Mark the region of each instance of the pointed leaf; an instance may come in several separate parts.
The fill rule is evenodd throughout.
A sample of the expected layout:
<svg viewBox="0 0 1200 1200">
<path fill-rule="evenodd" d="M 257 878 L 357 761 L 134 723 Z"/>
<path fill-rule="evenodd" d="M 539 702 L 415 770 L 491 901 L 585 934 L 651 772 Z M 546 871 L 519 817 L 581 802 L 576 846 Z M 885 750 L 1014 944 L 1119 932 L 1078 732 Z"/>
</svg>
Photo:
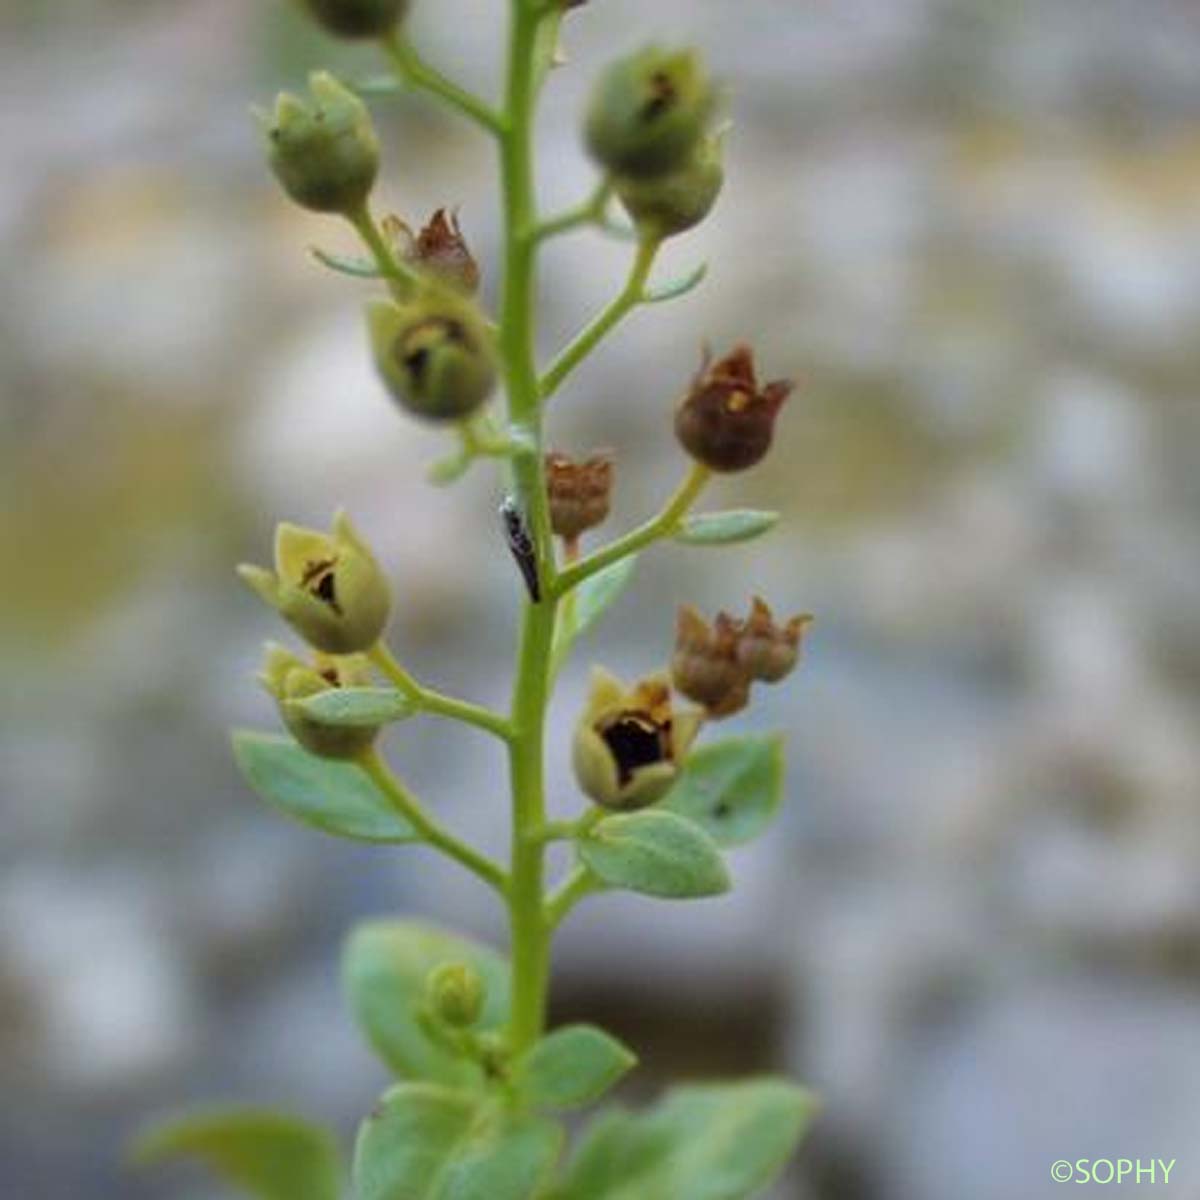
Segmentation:
<svg viewBox="0 0 1200 1200">
<path fill-rule="evenodd" d="M 528 1200 L 544 1183 L 561 1151 L 562 1131 L 554 1122 L 510 1113 L 478 1095 L 427 1083 L 404 1083 L 390 1090 L 359 1131 L 354 1160 L 354 1180 L 357 1200 Z"/>
<path fill-rule="evenodd" d="M 371 279 L 382 279 L 382 273 L 373 260 L 331 253 L 315 246 L 309 248 L 311 254 L 319 263 L 336 272 L 358 278 Z"/>
<path fill-rule="evenodd" d="M 604 1114 L 588 1129 L 555 1200 L 646 1200 L 650 1197 L 679 1197 L 688 1200 L 747 1200 L 770 1186 L 810 1124 L 818 1105 L 810 1092 L 782 1080 L 763 1078 L 734 1083 L 684 1087 L 670 1091 L 659 1105 L 642 1116 L 618 1110 Z"/>
<path fill-rule="evenodd" d="M 579 1024 L 556 1029 L 539 1041 L 518 1064 L 516 1074 L 518 1089 L 531 1108 L 569 1109 L 591 1103 L 607 1091 L 637 1063 L 637 1057 L 621 1042 L 594 1026 Z"/>
<path fill-rule="evenodd" d="M 307 716 L 323 724 L 340 727 L 374 727 L 408 718 L 418 711 L 417 705 L 402 692 L 393 688 L 360 687 L 356 688 L 332 688 L 290 703 Z"/>
<path fill-rule="evenodd" d="M 334 835 L 368 842 L 401 843 L 422 840 L 407 820 L 393 810 L 388 801 L 363 771 L 353 764 L 324 759 L 309 754 L 288 737 L 239 730 L 233 734 L 234 757 L 248 784 L 268 803 L 291 818 Z"/>
<path fill-rule="evenodd" d="M 690 753 L 682 768 L 679 778 L 662 803 L 662 808 L 687 818 L 703 828 L 719 846 L 727 848 L 749 842 L 762 833 L 774 817 L 781 802 L 784 771 L 782 736 L 771 735 L 731 737 L 702 747 Z"/>
<path fill-rule="evenodd" d="M 327 1130 L 296 1118 L 269 1111 L 234 1109 L 200 1114 L 156 1127 L 140 1138 L 133 1150 L 135 1161 L 145 1166 L 188 1157 L 204 1163 L 214 1174 L 258 1200 L 338 1200 L 342 1190 L 343 1169 L 335 1140 Z"/>
<path fill-rule="evenodd" d="M 771 511 L 743 509 L 693 515 L 685 519 L 674 536 L 675 540 L 691 545 L 727 545 L 751 540 L 760 536 L 774 527 L 780 519 L 780 513 Z"/>
<path fill-rule="evenodd" d="M 506 1022 L 509 1006 L 509 973 L 506 961 L 492 949 L 422 922 L 409 920 L 380 920 L 359 925 L 346 942 L 342 966 L 343 985 L 356 1021 L 375 1050 L 397 1075 L 475 1086 L 482 1080 L 478 1065 L 456 1057 L 429 1039 L 416 1016 L 423 1000 L 426 977 L 433 968 L 445 962 L 468 962 L 479 971 L 485 983 L 485 1002 L 476 1031 L 496 1030 Z"/>
<path fill-rule="evenodd" d="M 580 859 L 601 879 L 608 884 L 648 895 L 678 899 L 705 897 L 723 893 L 731 887 L 729 877 L 717 846 L 699 826 L 673 813 L 654 810 L 605 817 L 577 842 Z"/>
<path fill-rule="evenodd" d="M 681 278 L 647 288 L 644 292 L 642 298 L 643 303 L 651 304 L 664 302 L 679 298 L 694 290 L 706 277 L 708 270 L 708 263 L 701 263 L 687 275 Z"/>
</svg>

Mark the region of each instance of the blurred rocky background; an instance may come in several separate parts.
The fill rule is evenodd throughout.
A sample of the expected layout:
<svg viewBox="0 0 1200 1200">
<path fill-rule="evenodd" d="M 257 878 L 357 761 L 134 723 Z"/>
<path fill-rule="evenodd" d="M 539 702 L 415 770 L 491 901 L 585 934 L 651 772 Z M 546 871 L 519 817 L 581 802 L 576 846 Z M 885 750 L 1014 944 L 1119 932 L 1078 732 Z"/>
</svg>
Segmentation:
<svg viewBox="0 0 1200 1200">
<path fill-rule="evenodd" d="M 1052 1195 L 1051 1161 L 1139 1155 L 1179 1159 L 1170 1195 L 1200 1195 L 1200 340 L 1200 9 L 1190 0 L 594 0 L 569 23 L 570 64 L 551 83 L 543 131 L 546 205 L 575 201 L 591 182 L 574 131 L 587 78 L 635 32 L 698 41 L 733 84 L 731 180 L 713 221 L 667 253 L 664 274 L 709 260 L 710 281 L 681 303 L 637 314 L 555 403 L 553 441 L 564 448 L 616 447 L 620 484 L 614 531 L 650 511 L 681 471 L 667 415 L 705 340 L 755 339 L 765 371 L 802 379 L 769 465 L 710 497 L 785 510 L 781 532 L 721 559 L 677 548 L 656 554 L 564 684 L 552 741 L 556 804 L 575 809 L 562 749 L 590 655 L 630 674 L 664 661 L 677 602 L 742 606 L 753 588 L 782 610 L 818 613 L 806 669 L 748 719 L 789 731 L 790 803 L 773 839 L 737 857 L 733 899 L 678 907 L 603 897 L 573 917 L 562 938 L 556 1016 L 606 1019 L 645 1053 L 635 1097 L 674 1077 L 786 1067 L 822 1091 L 827 1108 L 783 1196 L 819 1200 L 1023 1200 Z M 305 247 L 350 248 L 343 229 L 289 208 L 266 175 L 246 107 L 326 63 L 356 79 L 379 70 L 370 52 L 326 44 L 281 0 L 7 0 L 0 12 L 0 655 L 0 1192 L 24 1200 L 216 1196 L 198 1175 L 135 1177 L 121 1163 L 121 1143 L 146 1117 L 197 1101 L 277 1102 L 351 1130 L 385 1079 L 352 1030 L 337 993 L 337 945 L 357 917 L 404 909 L 500 938 L 490 898 L 421 851 L 391 852 L 328 842 L 261 809 L 231 768 L 226 727 L 274 722 L 250 675 L 273 621 L 231 575 L 236 560 L 263 558 L 277 516 L 319 524 L 346 503 L 393 571 L 401 601 L 393 644 L 418 674 L 477 699 L 503 702 L 518 588 L 494 523 L 497 481 L 482 467 L 451 492 L 423 482 L 441 437 L 395 416 L 366 366 L 359 310 L 369 286 L 322 271 Z M 417 96 L 377 104 L 388 152 L 385 204 L 412 219 L 455 203 L 495 291 L 494 168 L 482 139 Z M 424 721 L 390 747 L 448 821 L 499 847 L 507 821 L 491 745 Z M 547 353 L 621 283 L 628 249 L 589 233 L 554 244 L 544 272 Z M 430 57 L 483 90 L 495 85 L 501 0 L 418 3 L 416 38 Z"/>
</svg>

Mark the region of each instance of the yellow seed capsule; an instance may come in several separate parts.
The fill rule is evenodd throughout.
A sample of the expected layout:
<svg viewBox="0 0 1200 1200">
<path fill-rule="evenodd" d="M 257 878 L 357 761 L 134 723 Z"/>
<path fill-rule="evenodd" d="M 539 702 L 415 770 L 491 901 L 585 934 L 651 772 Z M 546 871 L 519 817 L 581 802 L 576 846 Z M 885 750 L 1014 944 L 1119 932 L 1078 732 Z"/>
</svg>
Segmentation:
<svg viewBox="0 0 1200 1200">
<path fill-rule="evenodd" d="M 303 748 L 320 757 L 343 760 L 352 759 L 369 749 L 379 732 L 379 727 L 338 727 L 324 724 L 305 714 L 294 702 L 337 688 L 366 686 L 372 681 L 368 662 L 362 654 L 340 657 L 318 654 L 310 665 L 278 644 L 268 643 L 263 670 L 259 674 L 260 682 L 277 703 L 285 725 Z"/>
<path fill-rule="evenodd" d="M 589 151 L 602 166 L 615 174 L 635 178 L 649 178 L 680 169 L 688 160 L 704 134 L 715 105 L 715 91 L 700 56 L 693 50 L 674 51 L 652 46 L 608 66 L 595 86 L 586 116 L 585 137 Z"/>
<path fill-rule="evenodd" d="M 258 114 L 267 141 L 269 165 L 288 195 L 300 206 L 318 212 L 350 215 L 361 210 L 376 180 L 379 166 L 379 147 L 368 109 L 361 99 L 325 71 L 314 72 L 308 80 L 313 103 L 307 104 L 289 93 L 280 93 L 272 114 Z"/>
<path fill-rule="evenodd" d="M 458 421 L 472 414 L 487 402 L 497 382 L 497 362 L 494 340 L 477 308 L 467 299 L 445 287 L 429 286 L 403 308 L 387 301 L 377 301 L 368 306 L 367 316 L 371 345 L 378 372 L 397 403 L 415 415 L 436 422 Z"/>
<path fill-rule="evenodd" d="M 631 811 L 651 806 L 663 798 L 675 780 L 680 766 L 700 729 L 701 715 L 693 710 L 675 711 L 672 705 L 669 682 L 665 674 L 651 675 L 627 690 L 612 674 L 600 667 L 594 669 L 587 705 L 576 726 L 573 745 L 573 765 L 580 788 L 598 805 L 620 811 Z"/>
<path fill-rule="evenodd" d="M 467 1028 L 475 1024 L 481 1017 L 486 996 L 485 984 L 478 970 L 472 965 L 462 962 L 447 962 L 436 967 L 427 975 L 425 986 L 426 1000 L 431 1012 L 444 1023 L 454 1028 Z"/>
<path fill-rule="evenodd" d="M 369 547 L 361 540 L 343 511 L 336 514 L 331 535 L 285 523 L 276 528 L 274 571 L 248 564 L 239 565 L 238 574 L 266 603 L 277 610 L 312 647 L 330 654 L 350 654 L 368 650 L 379 640 L 390 614 L 390 587 Z"/>
</svg>

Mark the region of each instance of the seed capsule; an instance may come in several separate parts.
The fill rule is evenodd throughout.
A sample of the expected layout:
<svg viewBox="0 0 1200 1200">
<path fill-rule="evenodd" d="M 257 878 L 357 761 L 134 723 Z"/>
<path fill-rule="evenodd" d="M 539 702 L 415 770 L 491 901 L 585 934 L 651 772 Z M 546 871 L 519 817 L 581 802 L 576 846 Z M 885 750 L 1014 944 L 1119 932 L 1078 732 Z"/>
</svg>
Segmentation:
<svg viewBox="0 0 1200 1200">
<path fill-rule="evenodd" d="M 673 710 L 669 682 L 665 674 L 650 675 L 628 690 L 604 668 L 594 668 L 588 702 L 576 728 L 573 746 L 573 766 L 581 789 L 598 805 L 620 811 L 632 811 L 653 805 L 668 792 L 701 724 L 699 712 Z"/>
<path fill-rule="evenodd" d="M 745 470 L 761 461 L 771 446 L 776 418 L 794 385 L 786 380 L 773 381 L 760 388 L 756 378 L 751 348 L 743 344 L 738 346 L 724 359 L 712 364 L 707 356 L 676 412 L 675 428 L 678 439 L 691 456 L 714 471 L 729 473 Z"/>
<path fill-rule="evenodd" d="M 454 1028 L 467 1028 L 475 1024 L 481 1017 L 486 996 L 484 982 L 477 968 L 465 962 L 445 962 L 434 968 L 427 976 L 425 986 L 427 1004 L 431 1012 L 444 1023 Z"/>
<path fill-rule="evenodd" d="M 349 215 L 361 209 L 375 182 L 379 166 L 379 147 L 368 109 L 361 99 L 325 71 L 310 75 L 311 106 L 290 93 L 280 93 L 272 115 L 258 114 L 267 140 L 269 165 L 289 196 L 302 207 L 319 212 Z"/>
<path fill-rule="evenodd" d="M 385 219 L 384 229 L 398 249 L 403 259 L 419 270 L 427 272 L 438 280 L 471 296 L 478 291 L 480 280 L 479 267 L 464 238 L 456 213 L 447 213 L 446 208 L 438 208 L 417 235 L 398 217 Z"/>
<path fill-rule="evenodd" d="M 734 630 L 737 662 L 755 679 L 769 683 L 779 682 L 793 671 L 799 659 L 802 635 L 814 618 L 809 614 L 797 615 L 782 626 L 776 625 L 770 607 L 757 595 L 752 601 L 751 610 L 746 620 L 737 624 Z"/>
<path fill-rule="evenodd" d="M 602 523 L 609 514 L 613 483 L 613 459 L 608 452 L 594 454 L 586 460 L 577 461 L 559 452 L 550 452 L 545 459 L 546 484 L 553 532 L 569 542 L 574 541 L 584 532 Z"/>
<path fill-rule="evenodd" d="M 336 514 L 331 535 L 285 523 L 277 525 L 274 551 L 275 571 L 243 563 L 237 573 L 268 604 L 277 610 L 311 646 L 328 654 L 350 654 L 370 649 L 382 634 L 390 613 L 390 590 L 384 575 L 368 546 L 360 538 L 344 512 Z"/>
<path fill-rule="evenodd" d="M 618 178 L 615 185 L 617 195 L 643 237 L 661 240 L 689 230 L 705 219 L 715 204 L 724 183 L 724 171 L 719 139 L 710 138 L 703 141 L 691 159 L 679 169 L 663 176 L 646 179 Z"/>
<path fill-rule="evenodd" d="M 610 64 L 595 86 L 586 116 L 585 137 L 589 151 L 598 162 L 614 174 L 645 179 L 683 168 L 702 137 L 715 106 L 715 91 L 699 55 L 694 50 L 670 51 L 653 46 Z"/>
<path fill-rule="evenodd" d="M 681 694 L 703 706 L 708 716 L 717 719 L 733 715 L 748 704 L 752 675 L 740 658 L 736 623 L 726 614 L 720 613 L 711 627 L 694 607 L 685 604 L 679 609 L 675 649 L 671 665 L 672 683 Z"/>
<path fill-rule="evenodd" d="M 394 399 L 409 412 L 435 422 L 459 421 L 477 411 L 489 398 L 496 384 L 497 368 L 494 340 L 476 306 L 448 288 L 430 285 L 410 303 L 400 307 L 388 301 L 374 301 L 367 310 L 370 339 L 377 368 Z"/>
<path fill-rule="evenodd" d="M 405 15 L 409 6 L 409 0 L 302 0 L 303 6 L 321 26 L 334 35 L 346 38 L 377 38 L 389 33 Z"/>
<path fill-rule="evenodd" d="M 357 757 L 371 746 L 379 731 L 378 727 L 339 727 L 324 724 L 305 714 L 294 702 L 337 688 L 367 686 L 371 680 L 369 664 L 363 655 L 335 657 L 318 653 L 312 666 L 277 644 L 267 643 L 264 667 L 258 679 L 276 701 L 284 724 L 304 749 L 319 757 L 345 760 Z"/>
</svg>

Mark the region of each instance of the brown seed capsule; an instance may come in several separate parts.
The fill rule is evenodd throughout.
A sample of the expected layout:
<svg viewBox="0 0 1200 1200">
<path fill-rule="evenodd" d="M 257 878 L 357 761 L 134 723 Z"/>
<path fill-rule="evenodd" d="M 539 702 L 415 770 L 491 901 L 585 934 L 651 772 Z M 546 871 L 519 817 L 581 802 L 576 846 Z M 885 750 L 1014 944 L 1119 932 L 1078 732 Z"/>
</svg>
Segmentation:
<svg viewBox="0 0 1200 1200">
<path fill-rule="evenodd" d="M 449 212 L 444 207 L 436 210 L 422 229 L 415 235 L 405 222 L 394 216 L 385 219 L 385 231 L 404 259 L 418 269 L 426 271 L 463 292 L 473 295 L 479 289 L 480 275 L 478 265 L 465 240 L 456 213 Z"/>
<path fill-rule="evenodd" d="M 809 614 L 798 615 L 781 626 L 776 624 L 769 606 L 757 595 L 752 601 L 750 613 L 745 621 L 737 623 L 733 630 L 736 646 L 736 660 L 750 676 L 757 680 L 769 683 L 778 682 L 790 674 L 798 662 L 803 633 L 814 618 Z"/>
<path fill-rule="evenodd" d="M 781 407 L 794 387 L 788 380 L 770 382 L 760 388 L 755 373 L 752 349 L 741 343 L 726 357 L 713 364 L 706 353 L 700 370 L 676 411 L 675 428 L 678 439 L 691 456 L 714 471 L 729 473 L 741 471 L 757 464 L 766 454 L 772 442 L 775 422 Z"/>
<path fill-rule="evenodd" d="M 609 515 L 614 473 L 612 457 L 608 452 L 595 453 L 585 460 L 575 460 L 562 453 L 553 451 L 545 456 L 546 484 L 553 532 L 570 543 L 585 531 L 602 523 Z"/>
<path fill-rule="evenodd" d="M 681 694 L 704 707 L 708 716 L 717 719 L 742 711 L 748 701 L 752 676 L 748 667 L 739 660 L 737 625 L 726 613 L 720 613 L 711 627 L 694 607 L 685 604 L 679 608 L 675 649 L 671 665 L 672 683 Z"/>
</svg>

